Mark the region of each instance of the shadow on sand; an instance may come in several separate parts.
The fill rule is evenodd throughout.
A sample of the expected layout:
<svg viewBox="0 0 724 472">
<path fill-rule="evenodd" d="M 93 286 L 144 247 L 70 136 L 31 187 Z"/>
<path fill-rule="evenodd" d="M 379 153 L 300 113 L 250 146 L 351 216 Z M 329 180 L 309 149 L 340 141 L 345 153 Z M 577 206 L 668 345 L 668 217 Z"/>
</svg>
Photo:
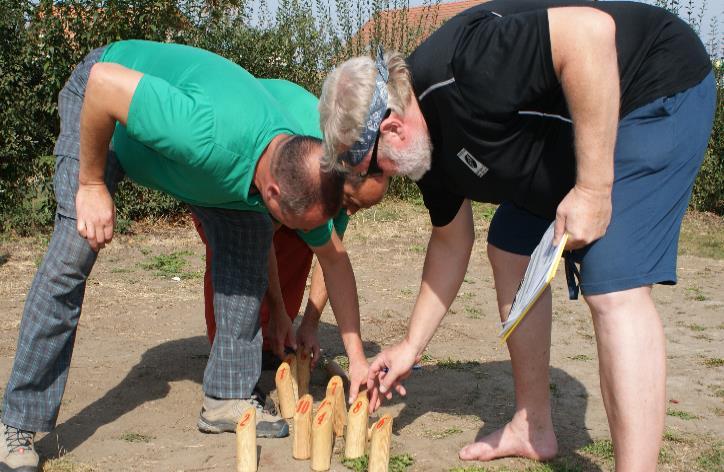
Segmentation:
<svg viewBox="0 0 724 472">
<path fill-rule="evenodd" d="M 146 403 L 166 397 L 170 391 L 172 382 L 188 380 L 201 384 L 209 350 L 206 336 L 196 336 L 163 343 L 148 350 L 120 383 L 37 442 L 38 451 L 45 457 L 57 457 L 58 451 L 71 452 L 92 436 L 98 429 Z M 415 372 L 406 382 L 408 397 L 404 399 L 405 405 L 395 420 L 395 432 L 400 430 L 428 412 L 437 412 L 460 416 L 477 416 L 485 422 L 477 437 L 481 437 L 504 425 L 513 413 L 513 388 L 510 362 L 442 362 L 437 365 L 426 366 Z M 549 464 L 552 470 L 572 470 L 599 471 L 599 467 L 575 451 L 591 441 L 584 422 L 588 396 L 584 385 L 561 369 L 553 368 L 551 372 L 551 394 L 554 422 L 559 441 L 561 458 Z M 336 326 L 322 323 L 319 333 L 327 355 L 332 356 L 344 353 Z M 364 346 L 369 357 L 380 351 L 378 344 L 369 343 Z M 312 393 L 324 395 L 322 384 Z M 391 403 L 401 401 L 398 396 Z"/>
</svg>

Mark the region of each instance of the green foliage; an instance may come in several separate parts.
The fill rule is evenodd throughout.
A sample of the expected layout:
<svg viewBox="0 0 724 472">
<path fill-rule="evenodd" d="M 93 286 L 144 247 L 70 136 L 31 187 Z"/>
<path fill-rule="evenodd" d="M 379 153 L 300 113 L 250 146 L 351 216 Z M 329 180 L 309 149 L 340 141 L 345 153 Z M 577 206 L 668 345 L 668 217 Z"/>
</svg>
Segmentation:
<svg viewBox="0 0 724 472">
<path fill-rule="evenodd" d="M 613 443 L 609 440 L 597 440 L 581 448 L 580 451 L 586 453 L 590 454 L 597 457 L 605 460 L 609 460 L 613 459 L 614 455 Z"/>
<path fill-rule="evenodd" d="M 142 39 L 177 42 L 211 50 L 239 64 L 256 76 L 282 78 L 296 82 L 318 94 L 327 69 L 352 54 L 370 53 L 380 44 L 409 52 L 427 30 L 426 16 L 436 15 L 436 9 L 430 7 L 417 26 L 400 28 L 395 26 L 406 19 L 407 3 L 397 0 L 358 0 L 354 2 L 335 1 L 335 8 L 340 13 L 333 18 L 331 2 L 324 0 L 281 0 L 275 13 L 269 13 L 265 1 L 222 0 L 68 0 L 61 2 L 49 0 L 0 0 L 0 231 L 14 230 L 22 234 L 52 223 L 55 206 L 52 183 L 54 161 L 52 150 L 59 128 L 56 97 L 75 65 L 92 49 L 121 39 Z M 184 205 L 168 196 L 123 181 L 115 198 L 119 218 L 125 220 L 175 215 L 185 210 Z M 418 190 L 409 180 L 395 179 L 390 193 L 406 198 L 414 198 Z M 356 31 L 372 16 L 378 19 L 374 30 L 364 42 Z M 380 11 L 398 9 L 396 16 L 381 16 Z"/>
<path fill-rule="evenodd" d="M 714 445 L 707 451 L 700 455 L 697 459 L 697 464 L 702 471 L 719 471 L 724 470 L 724 442 L 719 442 Z"/>
<path fill-rule="evenodd" d="M 180 276 L 187 264 L 186 257 L 193 254 L 188 251 L 178 251 L 168 254 L 164 254 L 155 256 L 140 264 L 143 269 L 155 271 L 156 275 L 167 277 Z"/>
<path fill-rule="evenodd" d="M 342 460 L 342 464 L 347 468 L 356 472 L 365 472 L 368 467 L 368 457 L 369 456 L 365 455 L 358 458 L 353 459 L 345 458 Z"/>
<path fill-rule="evenodd" d="M 120 437 L 121 440 L 132 443 L 148 443 L 152 441 L 155 437 L 154 436 L 146 435 L 140 433 L 132 432 L 124 432 Z"/>
<path fill-rule="evenodd" d="M 53 145 L 59 130 L 56 99 L 59 91 L 75 66 L 89 50 L 113 41 L 130 38 L 177 42 L 211 50 L 239 64 L 256 76 L 282 78 L 296 82 L 318 94 L 327 71 L 337 63 L 352 55 L 373 53 L 379 45 L 409 53 L 438 21 L 436 0 L 425 0 L 423 14 L 410 21 L 408 15 L 408 2 L 400 0 L 356 0 L 352 2 L 323 0 L 280 0 L 277 12 L 269 12 L 265 1 L 226 0 L 0 0 L 0 232 L 10 230 L 26 233 L 52 223 L 55 205 L 52 184 L 54 164 Z M 714 59 L 719 95 L 715 122 L 708 152 L 695 186 L 692 198 L 692 208 L 724 214 L 724 87 L 717 17 L 713 16 L 708 48 Z M 180 202 L 160 193 L 123 181 L 116 197 L 119 220 L 134 220 L 147 217 L 172 216 L 186 210 Z M 408 178 L 393 178 L 389 191 L 390 196 L 421 202 L 419 190 Z M 658 0 L 661 5 L 675 11 L 700 31 L 704 11 L 692 10 L 676 0 Z M 374 25 L 362 28 L 371 17 Z"/>
<path fill-rule="evenodd" d="M 699 419 L 699 417 L 682 410 L 678 410 L 670 408 L 668 408 L 666 412 L 668 416 L 677 417 L 684 420 L 694 420 Z"/>
<path fill-rule="evenodd" d="M 401 454 L 390 457 L 389 462 L 389 472 L 405 472 L 409 467 L 413 465 L 414 461 L 413 457 L 409 454 Z"/>
</svg>

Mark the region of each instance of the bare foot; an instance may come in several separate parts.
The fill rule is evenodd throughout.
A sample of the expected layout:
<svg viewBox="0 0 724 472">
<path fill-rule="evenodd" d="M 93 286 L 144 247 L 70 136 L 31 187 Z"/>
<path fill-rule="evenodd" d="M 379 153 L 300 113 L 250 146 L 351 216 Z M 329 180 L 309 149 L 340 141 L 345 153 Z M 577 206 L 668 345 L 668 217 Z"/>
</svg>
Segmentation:
<svg viewBox="0 0 724 472">
<path fill-rule="evenodd" d="M 512 456 L 529 458 L 536 460 L 549 460 L 557 455 L 557 441 L 551 425 L 531 432 L 531 426 L 524 420 L 518 420 L 514 419 L 502 428 L 484 437 L 479 441 L 468 445 L 459 451 L 459 457 L 463 460 L 470 460 L 487 461 L 499 458 Z"/>
</svg>

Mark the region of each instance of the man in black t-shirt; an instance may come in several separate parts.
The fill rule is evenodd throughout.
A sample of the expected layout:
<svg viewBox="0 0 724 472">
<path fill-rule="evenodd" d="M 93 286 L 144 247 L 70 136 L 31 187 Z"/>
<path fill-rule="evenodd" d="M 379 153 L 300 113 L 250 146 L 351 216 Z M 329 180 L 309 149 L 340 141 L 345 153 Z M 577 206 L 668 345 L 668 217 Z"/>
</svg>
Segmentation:
<svg viewBox="0 0 724 472">
<path fill-rule="evenodd" d="M 405 340 L 379 354 L 370 370 L 371 409 L 378 408 L 382 395 L 390 399 L 392 388 L 404 395 L 403 381 L 421 355 L 461 286 L 474 240 L 471 200 L 500 203 L 488 235 L 488 254 L 493 270 L 500 314 L 505 319 L 534 247 L 550 224 L 555 220 L 555 243 L 568 233 L 566 265 L 572 274 L 580 264 L 580 287 L 592 314 L 597 337 L 602 392 L 614 444 L 617 470 L 655 470 L 663 430 L 665 406 L 665 337 L 651 293 L 653 283 L 671 284 L 676 282 L 676 250 L 680 225 L 708 139 L 714 114 L 715 90 L 710 61 L 698 37 L 684 22 L 664 10 L 639 3 L 540 0 L 492 1 L 465 11 L 441 26 L 406 61 L 394 52 L 376 59 L 354 58 L 339 66 L 325 81 L 320 108 L 328 166 L 347 170 L 357 178 L 384 179 L 397 173 L 416 179 L 433 224 L 420 290 Z M 462 459 L 488 460 L 511 455 L 547 460 L 558 452 L 550 415 L 548 370 L 551 323 L 551 295 L 548 289 L 508 342 L 516 388 L 516 413 L 508 425 L 459 451 Z M 568 281 L 573 298 L 577 293 L 576 281 Z"/>
</svg>

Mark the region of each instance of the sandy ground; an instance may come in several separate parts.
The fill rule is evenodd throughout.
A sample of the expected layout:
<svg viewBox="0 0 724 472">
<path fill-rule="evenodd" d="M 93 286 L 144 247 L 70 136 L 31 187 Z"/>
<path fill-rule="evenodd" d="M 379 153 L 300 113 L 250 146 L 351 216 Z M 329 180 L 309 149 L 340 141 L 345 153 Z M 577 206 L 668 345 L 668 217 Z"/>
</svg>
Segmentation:
<svg viewBox="0 0 724 472">
<path fill-rule="evenodd" d="M 135 225 L 133 235 L 120 236 L 102 253 L 88 283 L 73 362 L 56 430 L 37 439 L 38 450 L 50 459 L 45 470 L 145 470 L 168 471 L 234 470 L 234 435 L 203 435 L 195 429 L 202 396 L 201 381 L 209 349 L 203 318 L 202 281 L 203 249 L 188 220 L 178 225 Z M 409 454 L 414 462 L 407 470 L 612 470 L 608 430 L 599 388 L 596 348 L 590 316 L 583 301 L 568 301 L 562 272 L 554 282 L 554 315 L 551 380 L 554 420 L 561 448 L 561 459 L 544 465 L 520 459 L 507 459 L 485 464 L 463 463 L 456 458 L 459 447 L 501 426 L 513 411 L 511 371 L 507 351 L 497 343 L 498 319 L 491 271 L 484 254 L 489 208 L 478 208 L 476 221 L 477 241 L 468 273 L 459 296 L 427 350 L 423 367 L 408 380 L 409 396 L 382 408 L 394 416 L 392 455 Z M 722 470 L 724 415 L 724 259 L 684 255 L 679 258 L 679 285 L 654 290 L 668 339 L 668 417 L 660 470 Z M 423 209 L 409 204 L 388 203 L 354 218 L 346 239 L 359 286 L 363 335 L 369 358 L 403 335 L 419 282 L 430 227 Z M 23 302 L 48 238 L 4 238 L 0 243 L 0 389 L 5 386 L 11 368 Z M 308 470 L 308 464 L 291 459 L 291 439 L 260 441 L 260 471 Z M 180 252 L 185 263 L 179 282 L 143 266 L 155 257 Z M 344 354 L 331 311 L 325 311 L 320 329 L 323 347 L 330 356 Z M 694 224 L 690 232 L 706 242 L 720 237 L 724 224 L 720 219 L 702 229 Z M 314 372 L 312 394 L 320 401 L 326 379 L 322 371 Z M 340 462 L 343 442 L 338 440 L 332 470 L 347 470 Z"/>
</svg>

